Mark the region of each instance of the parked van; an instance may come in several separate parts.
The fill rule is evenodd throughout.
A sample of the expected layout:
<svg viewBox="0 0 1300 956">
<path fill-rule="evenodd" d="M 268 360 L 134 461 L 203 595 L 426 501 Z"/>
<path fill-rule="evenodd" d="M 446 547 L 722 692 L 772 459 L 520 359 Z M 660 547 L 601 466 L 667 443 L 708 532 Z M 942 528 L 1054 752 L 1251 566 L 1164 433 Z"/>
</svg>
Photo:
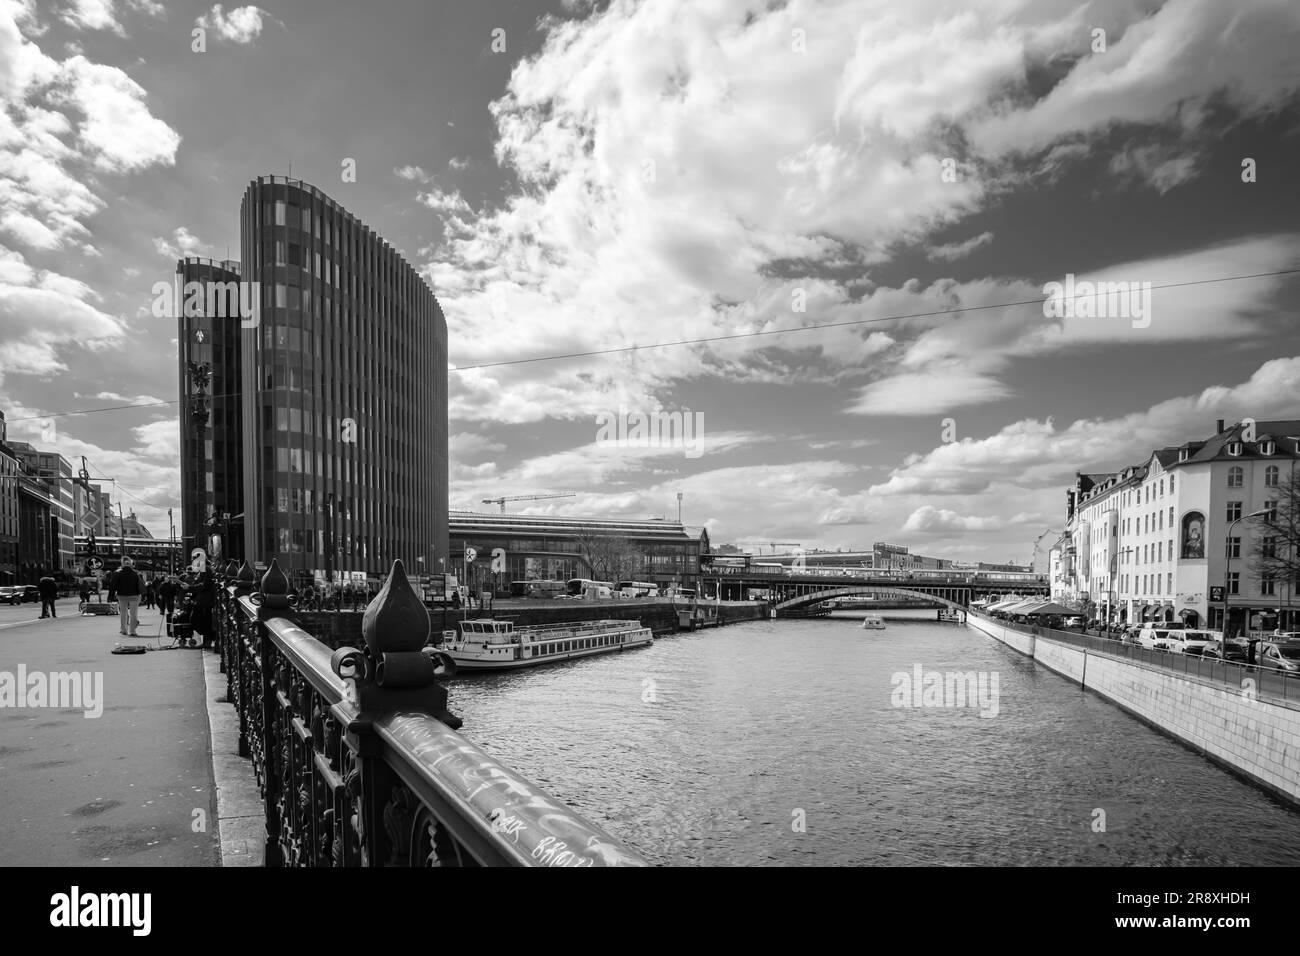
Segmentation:
<svg viewBox="0 0 1300 956">
<path fill-rule="evenodd" d="M 1300 642 L 1290 641 L 1286 642 L 1262 642 L 1258 645 L 1256 660 L 1259 667 L 1294 673 L 1300 671 Z"/>
<path fill-rule="evenodd" d="M 1220 632 L 1187 629 L 1183 630 L 1176 629 L 1167 631 L 1164 637 L 1156 641 L 1155 646 L 1174 653 L 1187 653 L 1201 656 L 1207 649 L 1217 648 L 1222 636 Z"/>
<path fill-rule="evenodd" d="M 1144 624 L 1138 634 L 1137 642 L 1140 646 L 1150 649 L 1167 649 L 1168 637 L 1178 628 L 1172 628 L 1162 624 L 1156 625 Z"/>
</svg>

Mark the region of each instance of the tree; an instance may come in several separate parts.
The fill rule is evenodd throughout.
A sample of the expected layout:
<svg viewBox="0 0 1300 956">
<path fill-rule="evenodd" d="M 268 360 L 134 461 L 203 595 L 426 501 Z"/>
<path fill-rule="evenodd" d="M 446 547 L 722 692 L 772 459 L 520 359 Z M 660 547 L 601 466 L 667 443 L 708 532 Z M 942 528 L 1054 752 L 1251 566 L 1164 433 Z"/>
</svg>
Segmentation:
<svg viewBox="0 0 1300 956">
<path fill-rule="evenodd" d="M 1267 516 L 1255 519 L 1252 523 L 1255 532 L 1251 553 L 1250 571 L 1262 579 L 1270 577 L 1276 582 L 1277 591 L 1290 597 L 1300 585 L 1300 473 L 1293 468 L 1288 480 L 1278 485 L 1276 509 Z"/>
<path fill-rule="evenodd" d="M 579 552 L 588 565 L 595 580 L 607 581 L 613 584 L 626 580 L 633 580 L 640 574 L 646 562 L 644 553 L 625 537 L 603 532 L 595 528 L 585 527 L 575 536 L 579 547 Z"/>
</svg>

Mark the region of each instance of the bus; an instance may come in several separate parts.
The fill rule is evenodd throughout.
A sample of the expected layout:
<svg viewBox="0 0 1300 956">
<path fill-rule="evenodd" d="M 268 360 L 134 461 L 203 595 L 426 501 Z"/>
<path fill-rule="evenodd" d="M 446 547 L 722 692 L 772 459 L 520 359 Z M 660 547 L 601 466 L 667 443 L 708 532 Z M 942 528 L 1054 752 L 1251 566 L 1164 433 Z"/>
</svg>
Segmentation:
<svg viewBox="0 0 1300 956">
<path fill-rule="evenodd" d="M 646 582 L 622 581 L 617 584 L 615 590 L 618 597 L 629 598 L 657 596 L 659 588 L 657 584 Z"/>
<path fill-rule="evenodd" d="M 567 596 L 572 597 L 583 597 L 587 595 L 590 589 L 597 589 L 597 596 L 611 596 L 613 592 L 613 584 L 609 582 L 575 578 L 567 581 Z M 599 589 L 604 589 L 605 593 L 603 595 L 599 593 Z"/>
<path fill-rule="evenodd" d="M 567 584 L 561 581 L 549 580 L 526 580 L 512 582 L 510 590 L 511 597 L 520 597 L 532 599 L 550 599 L 559 597 L 567 594 Z"/>
</svg>

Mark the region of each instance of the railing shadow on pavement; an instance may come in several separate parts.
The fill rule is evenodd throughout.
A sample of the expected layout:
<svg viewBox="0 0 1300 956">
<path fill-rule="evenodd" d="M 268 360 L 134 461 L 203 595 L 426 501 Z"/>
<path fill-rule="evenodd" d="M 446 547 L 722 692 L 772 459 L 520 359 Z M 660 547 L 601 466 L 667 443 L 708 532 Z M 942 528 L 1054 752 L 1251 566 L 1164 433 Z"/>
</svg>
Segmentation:
<svg viewBox="0 0 1300 956">
<path fill-rule="evenodd" d="M 226 565 L 214 619 L 228 695 L 239 716 L 239 755 L 250 758 L 266 811 L 266 866 L 646 866 L 648 861 L 456 733 L 462 722 L 448 711 L 447 691 L 439 680 L 456 672 L 453 660 L 427 646 L 430 619 L 398 560 L 363 618 L 364 649 L 331 649 L 296 625 L 288 578 L 274 560 L 259 583 L 249 563 Z"/>
<path fill-rule="evenodd" d="M 1300 706 L 1300 676 L 1268 668 L 1189 653 L 1176 653 L 1129 643 L 1116 638 L 1102 637 L 979 615 L 1001 626 L 1023 633 L 1117 657 L 1140 661 L 1164 670 L 1223 684 L 1240 694 L 1247 686 L 1255 696 L 1277 698 L 1292 707 Z M 1254 682 L 1249 685 L 1245 684 L 1246 679 Z"/>
</svg>

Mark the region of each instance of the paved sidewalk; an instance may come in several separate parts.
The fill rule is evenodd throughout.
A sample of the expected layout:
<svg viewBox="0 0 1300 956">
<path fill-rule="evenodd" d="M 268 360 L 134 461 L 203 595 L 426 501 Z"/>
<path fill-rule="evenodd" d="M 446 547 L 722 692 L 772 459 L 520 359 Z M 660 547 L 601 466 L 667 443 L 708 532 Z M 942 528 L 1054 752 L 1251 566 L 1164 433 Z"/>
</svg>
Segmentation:
<svg viewBox="0 0 1300 956">
<path fill-rule="evenodd" d="M 0 829 L 0 865 L 77 866 L 219 866 L 218 830 L 204 674 L 204 653 L 198 650 L 160 650 L 141 655 L 111 655 L 117 643 L 158 645 L 159 619 L 155 611 L 143 610 L 137 638 L 119 637 L 117 616 L 79 617 L 73 601 L 60 601 L 60 618 L 11 624 L 0 629 L 0 687 L 15 680 L 21 664 L 27 673 L 78 672 L 102 675 L 102 717 L 87 719 L 82 708 L 0 706 L 0 807 L 5 817 Z"/>
</svg>

